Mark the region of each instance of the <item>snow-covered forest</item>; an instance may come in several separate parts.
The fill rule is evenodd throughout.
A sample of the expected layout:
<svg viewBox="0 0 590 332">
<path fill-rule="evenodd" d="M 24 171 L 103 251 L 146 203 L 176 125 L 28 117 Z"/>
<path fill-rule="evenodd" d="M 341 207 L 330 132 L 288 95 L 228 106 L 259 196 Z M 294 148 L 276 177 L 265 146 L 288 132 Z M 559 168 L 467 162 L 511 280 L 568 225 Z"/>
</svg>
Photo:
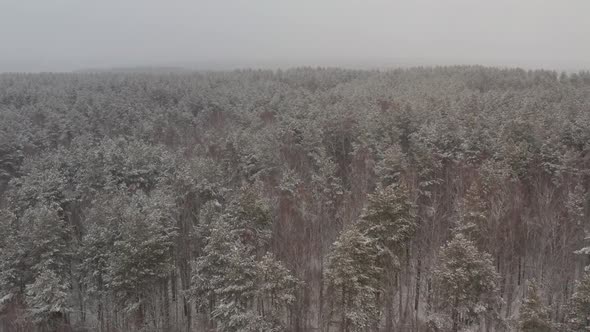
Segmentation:
<svg viewBox="0 0 590 332">
<path fill-rule="evenodd" d="M 590 72 L 569 73 L 459 66 L 378 71 L 311 68 L 280 70 L 244 70 L 227 72 L 0 74 L 0 331 L 295 331 L 528 331 L 588 331 L 590 323 L 590 272 L 584 272 L 590 256 L 590 244 L 583 241 L 590 228 Z"/>
</svg>

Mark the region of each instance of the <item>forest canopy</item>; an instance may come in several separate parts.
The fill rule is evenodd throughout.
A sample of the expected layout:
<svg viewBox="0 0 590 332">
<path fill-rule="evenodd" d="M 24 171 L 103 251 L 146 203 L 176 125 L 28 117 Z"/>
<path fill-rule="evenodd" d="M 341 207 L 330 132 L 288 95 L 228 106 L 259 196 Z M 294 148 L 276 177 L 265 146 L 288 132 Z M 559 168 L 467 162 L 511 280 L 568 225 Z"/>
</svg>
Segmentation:
<svg viewBox="0 0 590 332">
<path fill-rule="evenodd" d="M 550 71 L 460 66 L 377 71 L 313 68 L 211 72 L 0 74 L 0 331 L 458 331 L 475 327 L 492 331 L 587 331 L 590 325 L 590 273 L 585 270 L 590 251 L 585 240 L 590 214 L 590 72 L 562 73 Z"/>
</svg>

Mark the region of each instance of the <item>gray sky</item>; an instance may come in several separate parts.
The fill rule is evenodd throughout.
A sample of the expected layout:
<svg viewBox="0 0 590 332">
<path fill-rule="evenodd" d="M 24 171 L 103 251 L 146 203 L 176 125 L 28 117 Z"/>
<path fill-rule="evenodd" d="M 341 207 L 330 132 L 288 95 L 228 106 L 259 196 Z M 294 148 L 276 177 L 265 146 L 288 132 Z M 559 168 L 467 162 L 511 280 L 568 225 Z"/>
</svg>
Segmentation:
<svg viewBox="0 0 590 332">
<path fill-rule="evenodd" d="M 15 0 L 0 0 L 0 71 L 70 70 L 91 67 L 146 66 L 170 66 L 215 67 L 323 65 L 366 67 L 405 65 L 478 63 L 488 65 L 539 67 L 562 69 L 590 68 L 590 0 L 311 0 Z"/>
</svg>

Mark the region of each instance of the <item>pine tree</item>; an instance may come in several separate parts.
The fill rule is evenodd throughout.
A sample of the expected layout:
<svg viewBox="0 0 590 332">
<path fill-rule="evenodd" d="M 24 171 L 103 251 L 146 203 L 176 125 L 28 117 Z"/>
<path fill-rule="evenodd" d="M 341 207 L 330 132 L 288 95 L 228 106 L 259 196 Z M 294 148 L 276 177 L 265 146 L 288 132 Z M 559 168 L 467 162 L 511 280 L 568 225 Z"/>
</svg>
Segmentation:
<svg viewBox="0 0 590 332">
<path fill-rule="evenodd" d="M 570 300 L 568 308 L 567 327 L 569 332 L 581 332 L 590 330 L 590 272 L 586 272 L 582 278 L 576 284 L 574 292 Z"/>
<path fill-rule="evenodd" d="M 462 201 L 461 222 L 467 228 L 471 228 L 470 235 L 476 238 L 481 238 L 485 231 L 487 226 L 486 223 L 488 219 L 487 215 L 487 211 L 489 211 L 489 207 L 483 198 L 480 186 L 478 183 L 473 183 L 467 191 Z"/>
<path fill-rule="evenodd" d="M 301 283 L 282 264 L 266 251 L 272 221 L 268 205 L 259 197 L 254 187 L 249 186 L 242 189 L 238 197 L 233 200 L 221 215 L 209 214 L 214 220 L 208 221 L 205 232 L 206 236 L 202 254 L 194 263 L 191 293 L 201 311 L 209 312 L 210 317 L 217 323 L 217 329 L 225 331 L 283 331 L 285 328 L 282 322 L 285 312 L 295 300 L 295 291 Z"/>
<path fill-rule="evenodd" d="M 332 300 L 340 312 L 341 318 L 341 331 L 363 331 L 372 326 L 379 320 L 378 296 L 381 290 L 381 281 L 383 270 L 377 260 L 377 249 L 374 240 L 361 233 L 361 232 L 354 224 L 350 229 L 343 231 L 333 246 L 327 258 L 327 267 L 325 273 L 328 288 L 332 295 Z"/>
<path fill-rule="evenodd" d="M 70 285 L 68 280 L 51 269 L 45 269 L 40 271 L 32 284 L 27 285 L 26 290 L 26 303 L 29 308 L 31 318 L 33 322 L 42 325 L 55 328 L 57 324 L 65 324 L 65 316 L 71 309 L 71 305 L 69 300 L 70 296 Z"/>
<path fill-rule="evenodd" d="M 153 191 L 149 196 L 140 191 L 131 194 L 121 191 L 96 201 L 94 209 L 88 212 L 88 233 L 83 237 L 80 250 L 82 280 L 93 300 L 102 308 L 105 304 L 102 297 L 107 296 L 114 299 L 118 309 L 128 317 L 134 317 L 137 325 L 141 327 L 144 323 L 145 303 L 150 294 L 147 290 L 158 285 L 163 279 L 167 278 L 172 268 L 172 254 L 177 231 L 171 214 L 173 205 L 171 197 L 166 191 Z"/>
<path fill-rule="evenodd" d="M 408 161 L 401 148 L 399 145 L 393 145 L 380 154 L 381 158 L 375 167 L 375 173 L 381 181 L 383 185 L 388 186 L 399 182 L 403 172 L 407 167 Z"/>
<path fill-rule="evenodd" d="M 439 310 L 449 316 L 452 322 L 452 331 L 457 332 L 460 327 L 473 324 L 475 319 L 485 314 L 494 314 L 499 303 L 498 288 L 499 275 L 495 270 L 491 256 L 484 252 L 480 252 L 472 241 L 460 232 L 456 232 L 451 240 L 442 247 L 437 265 L 433 273 L 435 287 L 439 296 Z"/>
<path fill-rule="evenodd" d="M 549 309 L 542 301 L 539 292 L 538 285 L 535 281 L 531 281 L 527 289 L 527 295 L 522 304 L 520 310 L 518 326 L 519 324 L 519 330 L 523 332 L 552 332 L 552 325 L 550 319 L 550 314 Z"/>
<path fill-rule="evenodd" d="M 415 208 L 410 198 L 410 194 L 408 188 L 404 185 L 393 184 L 383 189 L 378 189 L 377 192 L 369 196 L 369 203 L 362 217 L 360 228 L 365 235 L 374 241 L 379 251 L 377 256 L 382 260 L 381 264 L 385 267 L 392 268 L 396 263 L 400 255 L 402 255 L 409 241 L 416 232 L 417 226 L 415 212 Z"/>
<path fill-rule="evenodd" d="M 32 278 L 26 286 L 25 299 L 32 321 L 42 326 L 52 326 L 66 323 L 66 317 L 72 306 L 70 299 L 71 261 L 74 249 L 70 247 L 72 234 L 71 228 L 60 217 L 60 208 L 38 205 L 26 211 L 21 219 L 23 232 L 20 236 L 20 240 L 25 244 L 26 256 L 25 262 L 31 263 L 29 272 L 32 272 Z"/>
<path fill-rule="evenodd" d="M 400 258 L 404 255 L 407 244 L 414 234 L 417 226 L 414 213 L 414 206 L 410 200 L 408 189 L 404 185 L 394 184 L 379 190 L 369 197 L 369 203 L 360 221 L 344 231 L 334 244 L 328 257 L 328 267 L 325 273 L 328 287 L 332 293 L 333 301 L 340 310 L 342 331 L 358 331 L 374 326 L 380 317 L 380 302 L 383 298 L 387 304 L 387 325 L 392 324 L 393 302 L 393 286 L 390 275 L 398 272 Z"/>
<path fill-rule="evenodd" d="M 273 326 L 275 330 L 280 331 L 285 327 L 280 320 L 287 314 L 289 309 L 296 299 L 296 291 L 303 285 L 301 281 L 292 275 L 291 271 L 280 261 L 276 259 L 274 255 L 270 253 L 266 253 L 256 264 L 257 276 L 257 296 L 260 306 L 258 310 L 261 315 L 267 321 L 269 326 Z"/>
<path fill-rule="evenodd" d="M 373 242 L 376 249 L 377 263 L 383 270 L 382 285 L 381 287 L 385 304 L 385 326 L 388 331 L 392 329 L 394 308 L 395 280 L 399 278 L 400 264 L 404 255 L 409 260 L 407 256 L 408 243 L 413 237 L 417 229 L 415 207 L 410 197 L 409 189 L 403 184 L 393 184 L 383 189 L 379 189 L 373 194 L 369 196 L 368 205 L 359 224 L 363 233 Z"/>
<path fill-rule="evenodd" d="M 571 192 L 568 193 L 568 197 L 566 202 L 566 206 L 568 214 L 568 216 L 572 222 L 578 225 L 582 225 L 585 219 L 585 206 L 587 194 L 586 193 L 583 186 L 579 183 L 578 183 Z M 590 255 L 590 249 L 588 253 Z"/>
<path fill-rule="evenodd" d="M 590 266 L 586 266 L 584 275 L 581 280 L 577 281 L 575 287 L 574 292 L 569 302 L 568 309 L 568 318 L 567 322 L 568 332 L 578 332 L 590 330 Z M 577 185 L 573 194 L 570 193 L 568 201 L 568 208 L 571 218 L 575 221 L 581 223 L 584 217 L 583 204 L 583 195 L 581 186 Z M 586 256 L 590 255 L 590 246 L 587 246 L 573 253 Z M 585 239 L 588 240 L 588 234 Z"/>
<path fill-rule="evenodd" d="M 24 272 L 21 270 L 25 267 L 22 251 L 19 242 L 17 229 L 13 226 L 17 219 L 13 214 L 5 210 L 0 210 L 0 237 L 0 313 L 2 313 L 7 306 L 16 299 L 20 292 L 21 278 Z"/>
<path fill-rule="evenodd" d="M 269 205 L 265 200 L 261 199 L 257 191 L 261 190 L 255 185 L 247 185 L 241 189 L 237 200 L 231 202 L 224 219 L 231 224 L 233 233 L 241 238 L 242 242 L 255 252 L 263 251 L 267 248 L 271 235 L 272 218 Z"/>
</svg>

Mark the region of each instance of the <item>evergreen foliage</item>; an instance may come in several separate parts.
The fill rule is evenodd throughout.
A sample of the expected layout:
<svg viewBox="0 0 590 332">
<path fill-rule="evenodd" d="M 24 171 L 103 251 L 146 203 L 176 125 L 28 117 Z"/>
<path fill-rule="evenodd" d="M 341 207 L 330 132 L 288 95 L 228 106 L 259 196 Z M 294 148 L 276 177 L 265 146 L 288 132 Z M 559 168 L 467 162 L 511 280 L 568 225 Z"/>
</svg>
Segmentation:
<svg viewBox="0 0 590 332">
<path fill-rule="evenodd" d="M 256 194 L 255 187 L 248 186 L 242 189 L 234 201 L 230 202 L 226 213 L 217 216 L 213 215 L 214 220 L 210 221 L 207 227 L 206 244 L 203 249 L 203 254 L 195 261 L 191 292 L 199 308 L 213 307 L 209 315 L 217 324 L 217 328 L 224 331 L 283 331 L 284 327 L 281 320 L 286 313 L 283 309 L 291 307 L 295 300 L 295 293 L 301 282 L 292 275 L 288 269 L 270 253 L 265 253 L 272 223 L 269 207 Z"/>
<path fill-rule="evenodd" d="M 495 270 L 491 256 L 478 250 L 473 241 L 469 240 L 462 232 L 456 232 L 453 237 L 441 250 L 438 264 L 433 272 L 435 286 L 439 295 L 439 301 L 440 311 L 446 313 L 452 322 L 452 330 L 457 331 L 464 326 L 473 325 L 479 317 L 486 315 L 492 318 L 496 313 L 500 304 L 499 291 L 499 275 Z"/>
<path fill-rule="evenodd" d="M 540 296 L 538 284 L 533 280 L 528 286 L 526 298 L 523 300 L 519 316 L 519 330 L 523 332 L 552 332 L 552 327 L 549 309 L 543 302 Z"/>
<path fill-rule="evenodd" d="M 582 279 L 577 282 L 574 292 L 570 300 L 569 306 L 569 310 L 567 318 L 567 325 L 568 331 L 575 332 L 587 331 L 590 327 L 590 273 L 586 272 L 582 278 Z"/>
<path fill-rule="evenodd" d="M 558 330 L 561 323 L 575 331 L 587 329 L 584 294 L 587 276 L 580 277 L 581 266 L 587 264 L 587 218 L 589 209 L 590 89 L 588 72 L 558 74 L 553 71 L 454 66 L 387 70 L 349 70 L 333 68 L 296 68 L 285 70 L 238 70 L 233 72 L 0 74 L 0 330 L 197 331 L 309 331 L 328 328 L 352 331 L 388 330 L 423 331 L 428 323 L 447 329 L 501 329 L 499 313 L 508 320 L 520 313 L 529 321 L 544 320 L 544 309 L 524 287 L 532 276 L 542 280 L 549 325 Z"/>
</svg>

